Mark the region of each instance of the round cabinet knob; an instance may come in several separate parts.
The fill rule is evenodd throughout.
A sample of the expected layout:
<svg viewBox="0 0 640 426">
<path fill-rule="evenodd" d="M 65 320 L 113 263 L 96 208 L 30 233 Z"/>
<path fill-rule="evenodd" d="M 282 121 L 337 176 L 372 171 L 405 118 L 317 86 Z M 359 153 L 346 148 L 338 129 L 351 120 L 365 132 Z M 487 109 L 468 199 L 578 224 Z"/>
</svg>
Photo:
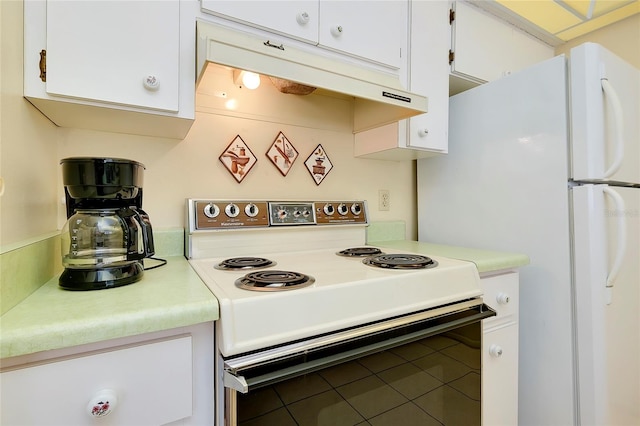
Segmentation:
<svg viewBox="0 0 640 426">
<path fill-rule="evenodd" d="M 310 17 L 308 13 L 305 11 L 301 12 L 296 15 L 296 20 L 299 25 L 306 25 L 310 21 Z"/>
<path fill-rule="evenodd" d="M 251 203 L 250 203 L 245 206 L 245 212 L 248 217 L 254 217 L 258 215 L 259 211 L 258 207 L 255 204 Z"/>
<path fill-rule="evenodd" d="M 327 215 L 333 215 L 335 211 L 333 205 L 329 204 L 325 204 L 323 208 L 324 213 Z"/>
<path fill-rule="evenodd" d="M 351 211 L 354 215 L 358 215 L 362 212 L 360 204 L 354 203 L 351 207 Z"/>
<path fill-rule="evenodd" d="M 117 404 L 117 397 L 114 390 L 105 389 L 98 392 L 88 403 L 87 408 L 89 415 L 93 417 L 102 417 L 106 416 L 112 412 L 115 408 Z"/>
<path fill-rule="evenodd" d="M 496 295 L 496 301 L 500 304 L 504 305 L 509 303 L 510 298 L 508 294 L 501 292 Z"/>
<path fill-rule="evenodd" d="M 343 27 L 339 25 L 334 25 L 336 26 L 332 26 L 330 29 L 331 34 L 335 37 L 340 37 L 343 32 Z"/>
<path fill-rule="evenodd" d="M 426 137 L 428 134 L 428 129 L 419 129 L 418 132 L 418 136 L 422 138 Z"/>
<path fill-rule="evenodd" d="M 346 204 L 342 203 L 338 205 L 337 209 L 339 214 L 341 215 L 345 215 L 347 214 L 349 210 Z"/>
<path fill-rule="evenodd" d="M 151 91 L 155 91 L 158 90 L 159 86 L 159 80 L 156 76 L 152 75 L 147 75 L 143 80 L 143 84 L 144 88 Z"/>
<path fill-rule="evenodd" d="M 225 208 L 225 212 L 228 217 L 233 218 L 238 216 L 240 212 L 240 210 L 236 204 L 230 203 Z"/>
<path fill-rule="evenodd" d="M 492 344 L 489 348 L 489 354 L 492 356 L 497 358 L 498 357 L 502 356 L 503 352 L 503 350 L 500 346 L 496 344 Z"/>
<path fill-rule="evenodd" d="M 206 216 L 210 218 L 214 218 L 218 216 L 220 212 L 220 211 L 219 207 L 215 204 L 211 203 L 206 205 L 204 209 L 204 213 Z"/>
</svg>

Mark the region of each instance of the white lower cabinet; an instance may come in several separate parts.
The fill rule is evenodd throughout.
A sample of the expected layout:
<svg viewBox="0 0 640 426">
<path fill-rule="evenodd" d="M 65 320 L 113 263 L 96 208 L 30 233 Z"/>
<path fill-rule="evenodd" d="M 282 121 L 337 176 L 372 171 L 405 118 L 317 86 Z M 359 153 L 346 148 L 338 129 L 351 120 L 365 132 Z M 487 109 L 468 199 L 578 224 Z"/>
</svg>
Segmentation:
<svg viewBox="0 0 640 426">
<path fill-rule="evenodd" d="M 501 274 L 482 277 L 481 284 L 484 294 L 484 302 L 496 311 L 496 316 L 483 321 L 482 390 L 482 424 L 487 426 L 498 425 L 516 425 L 518 418 L 518 315 L 519 273 L 512 271 Z"/>
<path fill-rule="evenodd" d="M 213 424 L 213 355 L 208 348 L 213 348 L 213 325 L 204 324 L 193 328 L 179 329 L 179 334 L 166 336 L 146 335 L 146 340 L 136 341 L 115 347 L 108 347 L 29 362 L 29 356 L 24 357 L 27 363 L 6 367 L 3 359 L 3 370 L 0 376 L 2 386 L 0 424 L 7 425 L 76 425 L 88 424 L 141 426 L 172 423 L 181 424 Z"/>
<path fill-rule="evenodd" d="M 483 379 L 482 388 L 483 408 L 483 425 L 516 425 L 518 416 L 518 326 L 514 322 L 499 328 L 484 332 L 483 341 Z"/>
</svg>

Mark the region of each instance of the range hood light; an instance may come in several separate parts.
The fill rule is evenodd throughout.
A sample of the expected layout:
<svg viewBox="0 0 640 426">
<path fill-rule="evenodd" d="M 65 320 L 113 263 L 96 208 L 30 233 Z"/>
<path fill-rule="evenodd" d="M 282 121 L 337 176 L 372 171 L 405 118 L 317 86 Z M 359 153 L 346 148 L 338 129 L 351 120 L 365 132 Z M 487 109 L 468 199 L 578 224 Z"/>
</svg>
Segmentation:
<svg viewBox="0 0 640 426">
<path fill-rule="evenodd" d="M 234 70 L 233 73 L 234 83 L 239 87 L 244 87 L 251 90 L 257 89 L 260 85 L 260 76 L 259 74 L 243 70 Z"/>
</svg>

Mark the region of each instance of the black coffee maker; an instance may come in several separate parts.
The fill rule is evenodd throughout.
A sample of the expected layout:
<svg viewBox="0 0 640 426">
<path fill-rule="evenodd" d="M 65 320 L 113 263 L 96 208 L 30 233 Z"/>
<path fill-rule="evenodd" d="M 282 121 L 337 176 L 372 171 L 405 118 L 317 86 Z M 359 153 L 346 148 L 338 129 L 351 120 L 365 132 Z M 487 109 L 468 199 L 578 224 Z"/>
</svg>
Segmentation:
<svg viewBox="0 0 640 426">
<path fill-rule="evenodd" d="M 143 259 L 154 255 L 152 228 L 148 216 L 142 209 L 142 190 L 144 165 L 134 161 L 116 158 L 96 158 L 76 157 L 61 160 L 66 202 L 67 221 L 62 231 L 62 263 L 65 268 L 59 279 L 60 288 L 71 290 L 91 290 L 111 288 L 134 283 L 142 278 L 144 269 Z"/>
</svg>

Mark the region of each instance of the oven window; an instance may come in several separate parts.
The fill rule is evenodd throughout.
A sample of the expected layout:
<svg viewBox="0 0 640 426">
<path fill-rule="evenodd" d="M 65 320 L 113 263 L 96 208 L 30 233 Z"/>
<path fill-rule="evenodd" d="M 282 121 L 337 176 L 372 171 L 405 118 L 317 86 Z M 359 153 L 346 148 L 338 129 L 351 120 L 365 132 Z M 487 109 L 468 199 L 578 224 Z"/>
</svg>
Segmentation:
<svg viewBox="0 0 640 426">
<path fill-rule="evenodd" d="M 237 393 L 237 416 L 239 425 L 368 425 L 408 426 L 413 425 L 479 425 L 481 417 L 481 323 L 477 322 L 448 332 L 429 337 L 311 373 L 254 390 L 245 394 Z"/>
</svg>

